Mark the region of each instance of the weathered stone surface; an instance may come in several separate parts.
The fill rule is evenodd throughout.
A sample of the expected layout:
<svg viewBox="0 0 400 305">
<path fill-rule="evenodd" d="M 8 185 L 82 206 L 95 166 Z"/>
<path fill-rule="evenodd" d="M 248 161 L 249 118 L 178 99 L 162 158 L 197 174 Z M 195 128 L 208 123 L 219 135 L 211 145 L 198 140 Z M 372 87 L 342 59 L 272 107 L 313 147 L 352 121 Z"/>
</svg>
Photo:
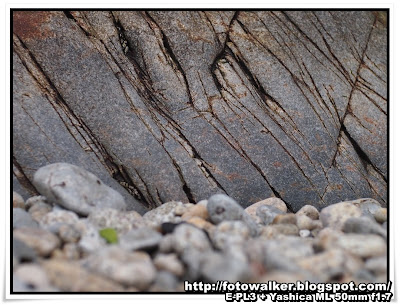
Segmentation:
<svg viewBox="0 0 400 305">
<path fill-rule="evenodd" d="M 324 227 L 328 226 L 333 228 L 337 230 L 341 230 L 344 224 L 348 218 L 355 217 L 361 217 L 362 213 L 361 209 L 356 206 L 351 202 L 343 202 L 337 203 L 323 209 L 320 214 L 320 218 Z"/>
<path fill-rule="evenodd" d="M 137 228 L 139 229 L 134 229 L 121 236 L 119 242 L 122 248 L 130 251 L 139 250 L 148 250 L 156 248 L 161 240 L 162 236 L 159 232 L 152 230 L 148 228 Z"/>
<path fill-rule="evenodd" d="M 34 174 L 33 183 L 37 190 L 49 200 L 62 206 L 67 209 L 83 215 L 87 215 L 96 208 L 113 208 L 119 210 L 125 210 L 126 206 L 124 199 L 119 193 L 103 183 L 103 182 L 90 172 L 71 164 L 63 163 L 56 163 L 42 167 Z"/>
<path fill-rule="evenodd" d="M 28 227 L 35 228 L 39 227 L 38 223 L 32 219 L 31 215 L 24 210 L 25 209 L 17 208 L 13 208 L 13 221 L 12 219 L 13 228 Z"/>
<path fill-rule="evenodd" d="M 68 162 L 89 170 L 124 196 L 129 208 L 144 212 L 143 206 L 152 207 L 171 200 L 194 202 L 217 193 L 227 193 L 244 207 L 271 196 L 281 197 L 294 213 L 307 203 L 320 209 L 335 202 L 369 196 L 386 205 L 387 177 L 386 141 L 387 127 L 387 12 L 361 11 L 149 11 L 15 11 L 13 17 L 13 183 L 15 190 L 24 196 L 37 192 L 32 184 L 33 174 L 39 167 L 56 162 Z"/>
</svg>

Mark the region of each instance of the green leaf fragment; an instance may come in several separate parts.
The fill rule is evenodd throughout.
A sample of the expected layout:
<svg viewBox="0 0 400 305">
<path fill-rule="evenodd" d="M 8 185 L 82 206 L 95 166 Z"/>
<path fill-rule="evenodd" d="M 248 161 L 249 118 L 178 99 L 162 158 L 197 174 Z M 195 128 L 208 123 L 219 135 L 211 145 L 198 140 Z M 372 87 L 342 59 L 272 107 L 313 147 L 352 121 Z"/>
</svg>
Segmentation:
<svg viewBox="0 0 400 305">
<path fill-rule="evenodd" d="M 99 231 L 100 236 L 106 240 L 107 242 L 111 244 L 118 243 L 118 235 L 115 229 L 111 228 L 106 228 Z"/>
</svg>

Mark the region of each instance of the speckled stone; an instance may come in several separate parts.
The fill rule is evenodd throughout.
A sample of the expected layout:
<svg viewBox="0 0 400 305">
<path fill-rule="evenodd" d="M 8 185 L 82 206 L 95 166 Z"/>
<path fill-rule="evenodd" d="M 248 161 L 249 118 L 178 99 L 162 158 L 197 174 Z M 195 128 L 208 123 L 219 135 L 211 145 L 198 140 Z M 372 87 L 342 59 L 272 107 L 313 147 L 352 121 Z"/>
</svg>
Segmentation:
<svg viewBox="0 0 400 305">
<path fill-rule="evenodd" d="M 289 214 L 278 215 L 275 217 L 272 223 L 275 224 L 295 224 L 297 223 L 297 219 L 295 214 L 291 213 L 287 213 Z"/>
<path fill-rule="evenodd" d="M 365 268 L 370 271 L 376 275 L 382 275 L 382 274 L 386 276 L 387 272 L 387 263 L 388 259 L 386 255 L 384 256 L 373 257 L 366 260 L 365 264 Z"/>
<path fill-rule="evenodd" d="M 199 229 L 192 225 L 186 224 L 181 224 L 174 230 L 173 235 L 174 239 L 173 240 L 173 248 L 177 253 L 181 253 L 187 248 L 196 249 L 200 251 L 206 251 L 211 249 L 211 245 L 207 236 L 205 232 Z"/>
<path fill-rule="evenodd" d="M 362 213 L 361 209 L 356 206 L 353 202 L 341 202 L 328 206 L 321 210 L 320 214 L 320 218 L 324 227 L 328 226 L 333 228 L 337 230 L 341 230 L 346 220 L 351 217 L 361 217 Z"/>
<path fill-rule="evenodd" d="M 286 214 L 279 209 L 273 206 L 265 205 L 261 205 L 261 206 L 257 208 L 256 213 L 260 220 L 263 225 L 267 225 L 271 224 L 274 220 L 276 216 L 281 215 L 282 215 Z"/>
<path fill-rule="evenodd" d="M 297 226 L 292 224 L 271 224 L 273 225 L 266 226 L 262 228 L 260 235 L 261 237 L 269 239 L 275 238 L 279 235 L 291 235 L 298 236 L 299 232 L 299 230 Z"/>
<path fill-rule="evenodd" d="M 315 229 L 322 229 L 322 222 L 319 220 L 314 220 L 304 214 L 299 214 L 301 215 L 297 215 L 296 219 L 296 223 L 297 227 L 301 230 L 309 230 L 311 231 Z"/>
<path fill-rule="evenodd" d="M 13 250 L 13 257 L 15 257 L 18 262 L 23 260 L 23 261 L 27 262 L 31 261 L 35 261 L 37 257 L 35 250 L 19 239 L 13 238 L 12 242 Z"/>
<path fill-rule="evenodd" d="M 40 228 L 29 228 L 24 227 L 13 230 L 13 237 L 20 240 L 27 245 L 35 250 L 38 255 L 43 256 L 47 256 L 55 249 L 60 246 L 60 242 L 59 238 L 55 235 L 47 231 Z"/>
<path fill-rule="evenodd" d="M 36 202 L 32 205 L 31 206 L 28 211 L 34 220 L 40 223 L 43 217 L 48 213 L 52 211 L 52 206 L 47 203 L 44 201 L 42 199 L 43 196 L 38 196 L 36 197 L 41 197 L 34 201 Z M 28 204 L 29 200 L 29 198 L 27 202 Z"/>
<path fill-rule="evenodd" d="M 60 226 L 63 225 L 67 224 L 74 225 L 79 219 L 77 214 L 71 211 L 63 210 L 56 210 L 45 214 L 40 220 L 40 226 L 45 229 L 54 232 L 52 233 L 57 233 L 59 229 Z"/>
<path fill-rule="evenodd" d="M 63 242 L 66 243 L 77 243 L 81 237 L 81 232 L 78 230 L 76 225 L 66 224 L 61 224 L 58 229 L 58 235 Z"/>
<path fill-rule="evenodd" d="M 385 255 L 387 251 L 387 245 L 384 239 L 378 235 L 364 234 L 356 234 L 351 233 L 347 234 L 341 235 L 337 241 L 337 246 L 338 246 L 352 254 L 359 257 L 365 258 L 378 256 Z"/>
<path fill-rule="evenodd" d="M 88 221 L 94 225 L 99 229 L 107 228 L 111 228 L 115 229 L 118 233 L 122 234 L 127 232 L 133 229 L 143 227 L 145 223 L 142 216 L 138 213 L 134 211 L 121 211 L 111 208 L 104 208 L 102 209 L 96 209 L 91 212 L 88 217 Z"/>
<path fill-rule="evenodd" d="M 296 214 L 297 216 L 304 215 L 312 219 L 313 220 L 318 220 L 319 218 L 319 212 L 314 206 L 308 205 L 304 205 Z"/>
</svg>

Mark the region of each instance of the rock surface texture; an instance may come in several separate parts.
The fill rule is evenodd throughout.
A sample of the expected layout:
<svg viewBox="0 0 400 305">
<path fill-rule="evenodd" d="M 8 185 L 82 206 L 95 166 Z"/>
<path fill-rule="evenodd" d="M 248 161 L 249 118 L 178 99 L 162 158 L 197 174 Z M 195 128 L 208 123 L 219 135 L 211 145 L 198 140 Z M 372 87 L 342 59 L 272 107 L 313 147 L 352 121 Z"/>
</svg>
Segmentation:
<svg viewBox="0 0 400 305">
<path fill-rule="evenodd" d="M 13 188 L 26 199 L 38 193 L 33 182 L 33 172 L 46 165 L 61 162 L 73 164 L 89 171 L 122 195 L 128 208 L 143 214 L 146 210 L 172 200 L 193 203 L 217 193 L 226 193 L 244 207 L 269 197 L 280 197 L 294 213 L 305 205 L 313 205 L 320 210 L 329 204 L 360 198 L 373 198 L 386 207 L 387 196 L 387 17 L 385 12 L 363 11 L 108 11 L 13 11 Z"/>
</svg>

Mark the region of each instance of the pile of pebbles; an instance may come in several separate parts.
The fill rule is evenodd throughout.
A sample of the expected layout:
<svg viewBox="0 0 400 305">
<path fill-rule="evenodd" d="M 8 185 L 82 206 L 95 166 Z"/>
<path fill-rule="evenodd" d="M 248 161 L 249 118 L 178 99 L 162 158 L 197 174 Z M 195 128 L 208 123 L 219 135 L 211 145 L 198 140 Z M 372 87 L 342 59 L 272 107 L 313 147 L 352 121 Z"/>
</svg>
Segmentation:
<svg viewBox="0 0 400 305">
<path fill-rule="evenodd" d="M 58 162 L 37 170 L 33 182 L 40 195 L 25 200 L 18 194 L 13 192 L 13 291 L 42 292 L 46 291 L 65 292 L 184 292 L 184 280 L 214 282 L 220 280 L 250 282 L 266 282 L 272 280 L 280 282 L 292 282 L 308 280 L 314 282 L 387 282 L 387 210 L 374 200 L 367 198 L 333 204 L 319 211 L 311 205 L 304 206 L 296 213 L 291 213 L 281 199 L 273 197 L 253 204 L 244 210 L 234 199 L 222 194 L 217 194 L 196 204 L 170 201 L 142 215 L 134 211 L 126 211 L 123 198 L 93 175 L 78 167 Z M 110 242 L 100 234 L 101 229 L 110 228 L 117 233 L 117 241 Z"/>
</svg>

